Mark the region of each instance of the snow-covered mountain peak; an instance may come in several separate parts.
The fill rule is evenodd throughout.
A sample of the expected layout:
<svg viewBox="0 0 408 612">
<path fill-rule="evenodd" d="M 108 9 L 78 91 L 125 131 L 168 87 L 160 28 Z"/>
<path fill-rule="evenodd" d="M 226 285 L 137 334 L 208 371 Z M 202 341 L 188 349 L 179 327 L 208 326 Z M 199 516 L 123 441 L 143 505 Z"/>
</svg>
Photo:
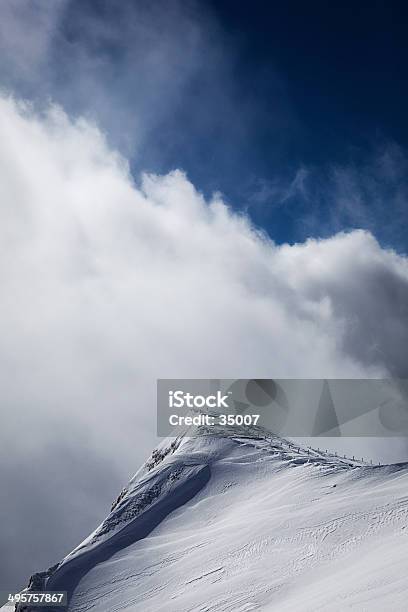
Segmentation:
<svg viewBox="0 0 408 612">
<path fill-rule="evenodd" d="M 403 569 L 407 562 L 408 470 L 406 465 L 370 466 L 300 446 L 260 429 L 208 430 L 204 427 L 179 431 L 175 437 L 163 440 L 115 501 L 107 518 L 86 540 L 64 559 L 45 581 L 47 590 L 67 590 L 70 598 L 69 612 L 161 611 L 238 610 L 268 609 L 291 610 L 344 610 L 348 605 L 357 610 L 403 610 L 408 592 Z"/>
</svg>

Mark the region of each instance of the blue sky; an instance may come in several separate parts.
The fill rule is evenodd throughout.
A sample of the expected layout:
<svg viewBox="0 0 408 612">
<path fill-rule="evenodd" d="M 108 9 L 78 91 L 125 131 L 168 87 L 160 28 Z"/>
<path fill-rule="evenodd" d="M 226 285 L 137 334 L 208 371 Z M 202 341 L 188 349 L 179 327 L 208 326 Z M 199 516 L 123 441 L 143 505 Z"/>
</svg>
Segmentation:
<svg viewBox="0 0 408 612">
<path fill-rule="evenodd" d="M 407 10 L 404 2 L 338 3 L 316 2 L 252 3 L 179 1 L 167 2 L 84 0 L 58 0 L 52 10 L 42 3 L 33 11 L 22 11 L 25 24 L 31 31 L 34 53 L 27 58 L 27 38 L 21 35 L 21 58 L 16 37 L 9 62 L 2 67 L 2 84 L 39 103 L 52 99 L 62 104 L 69 113 L 90 116 L 107 134 L 109 141 L 130 159 L 136 180 L 141 170 L 165 173 L 175 168 L 183 168 L 195 186 L 207 195 L 219 190 L 231 206 L 246 213 L 278 243 L 302 241 L 309 236 L 326 237 L 342 229 L 367 228 L 385 245 L 406 253 L 408 245 L 404 226 L 408 221 L 407 149 L 408 129 L 405 108 L 408 102 L 407 47 L 404 25 Z M 35 45 L 36 32 L 44 44 Z M 27 69 L 27 59 L 35 62 Z"/>
</svg>

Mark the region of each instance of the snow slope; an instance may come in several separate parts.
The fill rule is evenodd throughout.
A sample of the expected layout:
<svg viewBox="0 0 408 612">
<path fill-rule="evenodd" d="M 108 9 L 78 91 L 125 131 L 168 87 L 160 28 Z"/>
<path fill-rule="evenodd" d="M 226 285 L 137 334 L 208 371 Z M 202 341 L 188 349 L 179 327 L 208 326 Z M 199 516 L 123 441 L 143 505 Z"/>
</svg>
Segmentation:
<svg viewBox="0 0 408 612">
<path fill-rule="evenodd" d="M 305 449 L 261 431 L 250 430 L 249 434 L 263 436 L 257 439 L 243 436 L 249 431 L 237 431 L 235 436 L 207 435 L 166 440 L 123 491 L 111 513 L 98 529 L 63 561 L 47 581 L 47 590 L 67 590 L 70 594 L 69 612 L 106 612 L 135 611 L 152 612 L 277 610 L 281 612 L 337 611 L 349 609 L 361 611 L 408 610 L 408 527 L 408 464 L 377 467 L 359 464 Z"/>
</svg>

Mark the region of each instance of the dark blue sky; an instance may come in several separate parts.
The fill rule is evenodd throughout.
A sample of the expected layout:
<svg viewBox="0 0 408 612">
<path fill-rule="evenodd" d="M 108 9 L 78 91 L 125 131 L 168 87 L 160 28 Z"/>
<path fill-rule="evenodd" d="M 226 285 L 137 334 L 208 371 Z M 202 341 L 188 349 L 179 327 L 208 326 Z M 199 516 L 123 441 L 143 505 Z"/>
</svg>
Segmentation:
<svg viewBox="0 0 408 612">
<path fill-rule="evenodd" d="M 93 0 L 62 0 L 48 48 L 48 55 L 38 64 L 36 80 L 11 61 L 0 72 L 2 83 L 30 99 L 58 101 L 71 114 L 84 114 L 96 120 L 113 143 L 130 159 L 135 179 L 141 171 L 166 172 L 174 168 L 183 168 L 197 188 L 207 195 L 220 190 L 232 207 L 245 211 L 278 242 L 302 241 L 309 236 L 326 236 L 356 227 L 370 229 L 383 244 L 407 252 L 408 244 L 404 225 L 408 225 L 408 153 L 407 4 L 396 1 L 353 2 L 255 1 L 248 3 L 225 0 L 201 1 Z"/>
<path fill-rule="evenodd" d="M 266 190 L 257 207 L 252 205 L 252 213 L 259 223 L 266 225 L 274 236 L 296 241 L 309 232 L 326 234 L 334 230 L 359 226 L 370 228 L 385 244 L 406 249 L 406 231 L 400 222 L 407 222 L 407 167 L 405 150 L 408 137 L 407 107 L 408 101 L 407 4 L 402 2 L 265 2 L 237 3 L 229 0 L 213 4 L 224 28 L 239 40 L 239 77 L 252 92 L 265 116 L 268 108 L 273 112 L 279 98 L 290 115 L 288 126 L 283 119 L 277 127 L 273 118 L 254 134 L 253 155 L 249 165 L 257 175 L 275 184 L 300 168 L 304 169 L 304 192 L 294 192 L 280 207 L 273 201 L 274 190 Z M 348 195 L 351 209 L 354 203 L 357 212 L 345 211 L 340 201 Z M 282 92 L 271 86 L 276 73 L 281 80 Z M 334 219 L 325 209 L 335 207 Z M 298 222 L 307 219 L 306 227 Z"/>
</svg>

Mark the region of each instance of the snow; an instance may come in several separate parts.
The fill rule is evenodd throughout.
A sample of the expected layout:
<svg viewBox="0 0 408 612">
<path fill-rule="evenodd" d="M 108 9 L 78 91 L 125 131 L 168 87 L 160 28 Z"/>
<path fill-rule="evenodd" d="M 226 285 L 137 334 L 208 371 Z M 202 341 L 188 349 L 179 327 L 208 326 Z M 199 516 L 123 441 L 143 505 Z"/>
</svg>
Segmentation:
<svg viewBox="0 0 408 612">
<path fill-rule="evenodd" d="M 71 597 L 68 612 L 105 612 L 134 611 L 153 612 L 278 610 L 282 612 L 342 611 L 348 609 L 361 611 L 406 610 L 408 597 L 406 570 L 408 566 L 408 465 L 369 466 L 299 447 L 277 437 L 247 438 L 242 431 L 233 437 L 214 435 L 164 440 L 160 450 L 171 449 L 153 468 L 149 460 L 131 481 L 111 513 L 98 529 L 62 562 L 47 584 L 47 590 L 69 590 Z"/>
</svg>

